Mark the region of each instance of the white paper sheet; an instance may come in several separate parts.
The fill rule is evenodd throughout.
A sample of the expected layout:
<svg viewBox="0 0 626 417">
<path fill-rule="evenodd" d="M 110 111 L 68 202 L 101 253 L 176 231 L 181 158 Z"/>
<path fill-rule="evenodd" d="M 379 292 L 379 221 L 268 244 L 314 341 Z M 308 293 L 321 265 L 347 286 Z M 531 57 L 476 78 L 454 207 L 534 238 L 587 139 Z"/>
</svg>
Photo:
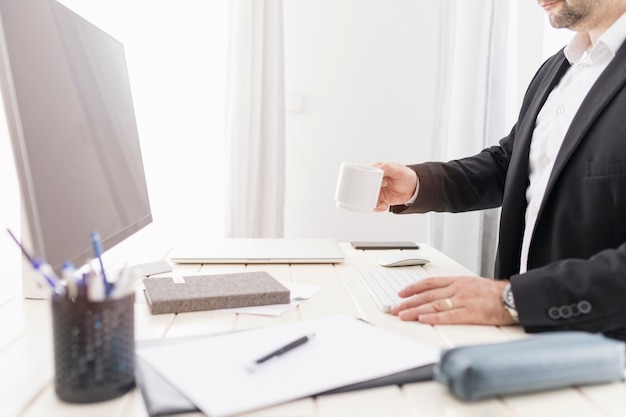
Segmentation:
<svg viewBox="0 0 626 417">
<path fill-rule="evenodd" d="M 373 326 L 360 320 L 345 316 L 331 316 L 325 318 L 228 334 L 223 336 L 191 339 L 180 343 L 158 345 L 138 348 L 137 353 L 204 413 L 212 417 L 224 417 L 297 399 L 347 385 L 368 380 L 436 362 L 440 356 L 438 350 Z M 316 334 L 314 338 L 302 346 L 264 363 L 251 373 L 246 368 L 251 362 L 283 345 L 300 337 L 312 333 Z"/>
<path fill-rule="evenodd" d="M 230 308 L 225 310 L 240 314 L 245 314 L 271 316 L 278 316 L 310 298 L 324 287 L 320 285 L 282 282 L 281 283 L 290 289 L 291 302 L 288 304 L 276 304 L 257 306 Z"/>
</svg>

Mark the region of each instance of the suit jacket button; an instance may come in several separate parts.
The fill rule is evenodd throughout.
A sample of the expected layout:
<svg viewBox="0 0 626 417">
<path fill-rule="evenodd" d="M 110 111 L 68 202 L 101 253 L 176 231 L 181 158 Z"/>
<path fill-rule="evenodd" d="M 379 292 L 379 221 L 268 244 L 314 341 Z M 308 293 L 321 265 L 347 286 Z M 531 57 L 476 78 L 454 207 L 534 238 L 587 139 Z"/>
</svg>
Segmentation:
<svg viewBox="0 0 626 417">
<path fill-rule="evenodd" d="M 565 319 L 569 318 L 572 316 L 572 312 L 570 306 L 568 305 L 564 305 L 559 308 L 560 317 Z"/>
<path fill-rule="evenodd" d="M 578 303 L 578 310 L 583 314 L 587 314 L 591 312 L 592 308 L 592 306 L 590 302 L 586 300 L 583 300 Z"/>
<path fill-rule="evenodd" d="M 548 311 L 548 315 L 551 319 L 556 320 L 560 319 L 561 317 L 560 312 L 558 307 L 551 307 Z"/>
</svg>

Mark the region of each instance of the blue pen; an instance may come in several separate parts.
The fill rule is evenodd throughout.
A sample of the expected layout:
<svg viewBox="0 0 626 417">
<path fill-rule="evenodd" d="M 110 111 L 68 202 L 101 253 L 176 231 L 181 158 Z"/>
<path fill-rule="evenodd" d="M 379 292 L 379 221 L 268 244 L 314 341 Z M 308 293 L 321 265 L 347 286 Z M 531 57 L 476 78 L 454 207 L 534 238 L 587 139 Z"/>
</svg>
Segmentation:
<svg viewBox="0 0 626 417">
<path fill-rule="evenodd" d="M 62 284 L 60 280 L 55 273 L 53 269 L 49 264 L 42 260 L 37 258 L 33 258 L 31 264 L 35 270 L 37 270 L 44 279 L 48 285 L 52 288 L 55 294 L 63 296 L 66 294 L 66 288 Z"/>
<path fill-rule="evenodd" d="M 91 237 L 94 253 L 97 258 L 99 262 L 103 284 L 104 284 L 104 291 L 106 296 L 108 296 L 111 290 L 111 286 L 107 279 L 102 259 L 102 254 L 103 250 L 100 236 L 98 232 L 96 231 L 91 233 Z"/>
<path fill-rule="evenodd" d="M 8 233 L 10 234 L 12 238 L 20 248 L 24 256 L 35 270 L 37 270 L 47 285 L 51 287 L 55 294 L 60 295 L 65 295 L 66 290 L 50 265 L 41 259 L 35 258 L 30 255 L 11 231 L 11 230 L 7 228 Z"/>
<path fill-rule="evenodd" d="M 76 282 L 76 288 L 77 292 L 76 299 L 78 301 L 84 301 L 88 299 L 87 290 L 87 285 L 86 278 L 88 274 L 88 268 L 90 260 L 87 260 L 85 264 L 77 270 L 75 274 Z"/>
</svg>

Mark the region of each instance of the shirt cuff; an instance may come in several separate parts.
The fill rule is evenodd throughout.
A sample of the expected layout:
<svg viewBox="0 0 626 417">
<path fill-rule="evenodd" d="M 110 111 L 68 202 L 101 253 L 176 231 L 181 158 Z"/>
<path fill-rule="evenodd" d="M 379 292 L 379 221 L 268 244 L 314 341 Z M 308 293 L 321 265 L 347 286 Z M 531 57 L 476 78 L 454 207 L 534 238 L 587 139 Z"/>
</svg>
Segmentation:
<svg viewBox="0 0 626 417">
<path fill-rule="evenodd" d="M 418 178 L 415 192 L 412 197 L 408 201 L 403 204 L 406 206 L 410 206 L 416 201 L 418 194 L 420 186 L 419 182 L 419 178 Z"/>
</svg>

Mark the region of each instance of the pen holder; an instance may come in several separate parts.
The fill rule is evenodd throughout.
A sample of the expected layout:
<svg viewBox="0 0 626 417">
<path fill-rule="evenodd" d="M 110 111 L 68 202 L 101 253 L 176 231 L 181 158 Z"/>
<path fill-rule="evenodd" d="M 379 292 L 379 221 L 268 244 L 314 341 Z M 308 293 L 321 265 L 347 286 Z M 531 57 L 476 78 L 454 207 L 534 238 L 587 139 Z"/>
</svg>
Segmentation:
<svg viewBox="0 0 626 417">
<path fill-rule="evenodd" d="M 87 403 L 107 400 L 120 396 L 132 389 L 135 385 L 134 340 L 134 294 L 119 298 L 114 298 L 96 302 L 78 298 L 75 302 L 66 297 L 56 296 L 52 298 L 53 329 L 55 376 L 55 390 L 58 397 L 62 400 L 75 403 Z"/>
</svg>

